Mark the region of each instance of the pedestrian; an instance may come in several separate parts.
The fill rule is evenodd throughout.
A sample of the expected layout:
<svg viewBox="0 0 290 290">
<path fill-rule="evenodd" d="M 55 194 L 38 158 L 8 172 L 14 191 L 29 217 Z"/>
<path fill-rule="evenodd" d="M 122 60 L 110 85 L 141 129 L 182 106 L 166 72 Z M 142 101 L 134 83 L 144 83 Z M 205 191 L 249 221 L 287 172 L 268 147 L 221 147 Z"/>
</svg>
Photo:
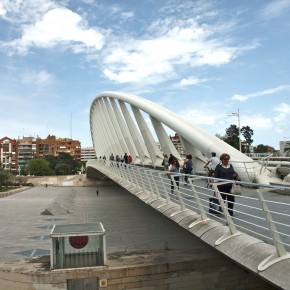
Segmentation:
<svg viewBox="0 0 290 290">
<path fill-rule="evenodd" d="M 169 167 L 169 173 L 170 171 L 173 175 L 173 177 L 177 186 L 178 190 L 179 189 L 180 171 L 180 165 L 177 159 L 174 159 L 172 163 Z M 171 191 L 173 194 L 174 188 L 174 183 L 171 178 Z"/>
<path fill-rule="evenodd" d="M 128 157 L 128 163 L 131 164 L 133 160 L 132 156 L 129 154 Z"/>
<path fill-rule="evenodd" d="M 96 193 L 98 197 L 99 193 L 98 189 L 97 188 Z"/>
<path fill-rule="evenodd" d="M 175 158 L 176 160 L 176 157 L 172 154 L 170 154 L 168 161 L 168 162 L 170 166 Z"/>
<path fill-rule="evenodd" d="M 229 162 L 230 158 L 230 154 L 224 153 L 220 156 L 220 159 L 221 163 L 216 166 L 214 173 L 214 177 L 217 178 L 228 180 L 235 180 L 239 177 L 238 176 L 233 167 Z M 218 185 L 218 190 L 219 190 L 224 201 L 227 203 L 227 207 L 230 215 L 233 216 L 233 210 L 235 199 L 235 195 L 231 194 L 230 193 L 232 187 L 232 183 L 225 183 L 227 184 Z"/>
<path fill-rule="evenodd" d="M 184 165 L 185 181 L 185 185 L 187 185 L 188 181 L 188 174 L 192 174 L 193 167 L 192 156 L 192 155 L 188 154 L 190 155 L 186 155 L 186 157 Z"/>
<path fill-rule="evenodd" d="M 128 164 L 128 156 L 126 152 L 124 155 L 124 163 L 127 164 Z"/>
<path fill-rule="evenodd" d="M 208 174 L 209 178 L 210 177 L 214 174 L 215 169 L 218 164 L 220 164 L 220 160 L 217 156 L 216 158 L 216 154 L 217 153 L 213 152 L 211 154 L 212 156 L 211 157 L 205 165 L 204 168 L 206 168 L 210 163 Z"/>
<path fill-rule="evenodd" d="M 164 167 L 164 171 L 168 171 L 169 161 L 169 159 L 167 155 L 165 154 L 163 159 L 162 166 Z"/>
</svg>

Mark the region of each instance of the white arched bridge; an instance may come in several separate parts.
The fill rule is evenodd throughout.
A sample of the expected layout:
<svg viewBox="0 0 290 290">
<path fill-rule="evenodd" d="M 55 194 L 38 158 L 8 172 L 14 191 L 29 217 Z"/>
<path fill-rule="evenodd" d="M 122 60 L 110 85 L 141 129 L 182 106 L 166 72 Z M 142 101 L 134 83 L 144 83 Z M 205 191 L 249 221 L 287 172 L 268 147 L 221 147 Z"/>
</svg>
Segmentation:
<svg viewBox="0 0 290 290">
<path fill-rule="evenodd" d="M 216 137 L 208 133 L 170 111 L 154 103 L 136 96 L 118 92 L 105 92 L 98 95 L 92 103 L 90 113 L 91 133 L 96 155 L 107 157 L 88 161 L 87 166 L 87 176 L 97 172 L 98 177 L 104 179 L 109 178 L 125 188 L 140 199 L 229 257 L 244 267 L 255 273 L 275 286 L 284 289 L 290 289 L 290 278 L 288 274 L 290 267 L 290 222 L 288 194 L 289 186 L 264 166 L 253 160 Z M 242 184 L 242 195 L 235 196 L 234 209 L 234 217 L 229 214 L 228 207 L 217 187 L 225 181 L 206 177 L 204 166 L 213 151 L 219 155 L 225 152 L 231 156 L 231 160 L 242 181 L 237 183 Z M 182 162 L 183 158 L 172 142 L 168 135 L 168 129 L 178 133 L 184 152 L 193 156 L 193 173 L 187 176 L 190 184 L 185 183 L 184 174 L 180 173 L 180 180 L 179 185 L 173 177 L 164 171 L 162 164 L 164 154 L 172 154 Z M 134 160 L 131 164 L 108 159 L 112 153 L 116 155 L 130 154 Z M 259 183 L 251 183 L 254 178 Z"/>
</svg>

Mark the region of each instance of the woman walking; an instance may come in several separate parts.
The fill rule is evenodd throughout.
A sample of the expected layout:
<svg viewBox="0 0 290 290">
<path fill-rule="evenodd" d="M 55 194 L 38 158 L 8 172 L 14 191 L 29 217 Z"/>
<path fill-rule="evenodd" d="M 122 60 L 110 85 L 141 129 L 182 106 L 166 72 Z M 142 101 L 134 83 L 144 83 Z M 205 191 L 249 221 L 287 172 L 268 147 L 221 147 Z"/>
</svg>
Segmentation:
<svg viewBox="0 0 290 290">
<path fill-rule="evenodd" d="M 216 166 L 214 173 L 214 177 L 217 178 L 229 180 L 233 180 L 237 179 L 237 174 L 234 170 L 233 166 L 229 163 L 230 158 L 229 154 L 225 153 L 223 153 L 220 157 L 221 162 L 220 164 Z M 235 196 L 231 194 L 230 193 L 232 187 L 232 183 L 225 183 L 227 184 L 219 185 L 217 186 L 219 190 L 224 201 L 227 202 L 227 207 L 230 215 L 233 216 L 233 209 L 235 200 Z"/>
</svg>

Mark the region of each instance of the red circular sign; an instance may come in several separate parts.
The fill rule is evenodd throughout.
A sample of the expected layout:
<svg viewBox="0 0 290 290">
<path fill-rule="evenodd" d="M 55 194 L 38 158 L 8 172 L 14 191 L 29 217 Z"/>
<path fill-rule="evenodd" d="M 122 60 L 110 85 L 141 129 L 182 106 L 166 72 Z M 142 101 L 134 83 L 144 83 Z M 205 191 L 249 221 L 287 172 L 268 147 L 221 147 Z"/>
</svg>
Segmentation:
<svg viewBox="0 0 290 290">
<path fill-rule="evenodd" d="M 71 236 L 73 237 L 69 237 L 69 242 L 72 247 L 78 249 L 84 248 L 87 245 L 88 241 L 88 236 Z"/>
</svg>

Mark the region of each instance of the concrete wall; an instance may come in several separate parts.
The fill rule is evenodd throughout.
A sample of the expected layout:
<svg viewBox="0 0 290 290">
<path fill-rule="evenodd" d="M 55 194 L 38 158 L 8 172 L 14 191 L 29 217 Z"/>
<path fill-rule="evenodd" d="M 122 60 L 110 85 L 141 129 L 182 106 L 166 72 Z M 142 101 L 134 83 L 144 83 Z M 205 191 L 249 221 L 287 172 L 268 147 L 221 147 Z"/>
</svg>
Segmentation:
<svg viewBox="0 0 290 290">
<path fill-rule="evenodd" d="M 98 288 L 108 290 L 131 289 L 155 290 L 176 289 L 190 290 L 195 289 L 205 290 L 212 289 L 251 289 L 260 290 L 277 289 L 242 268 L 239 267 L 227 258 L 220 254 L 217 257 L 204 259 L 189 251 L 170 251 L 139 253 L 139 254 L 127 252 L 122 254 L 117 255 L 119 259 L 108 259 L 108 267 L 99 267 L 59 270 L 49 271 L 49 257 L 43 257 L 39 259 L 35 259 L 29 262 L 21 261 L 16 262 L 0 267 L 0 290 L 46 290 L 50 289 L 67 290 L 67 280 L 74 279 L 83 279 L 97 277 L 104 286 Z M 147 263 L 139 262 L 143 258 Z"/>
</svg>

